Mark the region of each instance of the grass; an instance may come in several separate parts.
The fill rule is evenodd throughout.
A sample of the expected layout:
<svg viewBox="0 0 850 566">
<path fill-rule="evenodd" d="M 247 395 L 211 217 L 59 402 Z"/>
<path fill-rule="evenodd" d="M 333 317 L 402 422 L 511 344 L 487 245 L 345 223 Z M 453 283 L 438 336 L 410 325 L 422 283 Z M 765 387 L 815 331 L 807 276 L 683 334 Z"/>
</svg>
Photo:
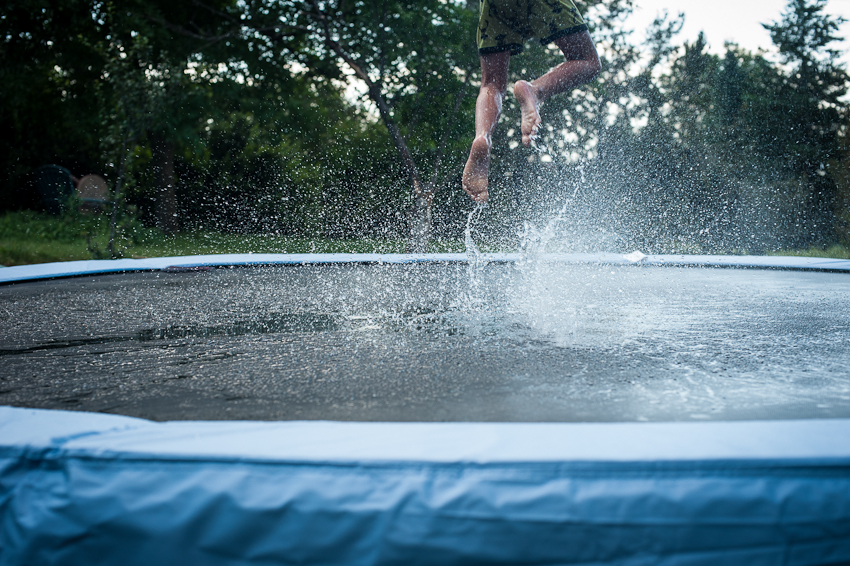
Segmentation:
<svg viewBox="0 0 850 566">
<path fill-rule="evenodd" d="M 122 240 L 122 256 L 135 258 L 231 253 L 404 253 L 407 243 L 402 239 L 358 238 L 354 239 L 306 238 L 273 235 L 245 235 L 204 232 L 181 233 L 174 236 L 166 236 L 155 230 L 147 229 L 135 224 L 124 231 L 131 234 Z M 93 259 L 91 248 L 102 251 L 105 247 L 106 226 L 104 217 L 88 217 L 77 214 L 59 217 L 27 211 L 0 214 L 0 265 L 8 266 L 63 261 Z M 850 247 L 834 245 L 826 249 L 812 248 L 804 250 L 782 250 L 769 255 L 823 257 L 850 260 Z M 431 242 L 431 251 L 437 253 L 459 253 L 465 250 L 461 240 L 441 240 Z"/>
<path fill-rule="evenodd" d="M 406 241 L 401 239 L 360 238 L 352 239 L 307 238 L 273 235 L 240 235 L 209 232 L 197 232 L 193 233 L 183 233 L 170 237 L 162 237 L 159 241 L 142 244 L 128 250 L 132 255 L 148 257 L 226 253 L 404 253 L 406 249 Z M 461 252 L 465 249 L 460 241 L 440 241 L 431 243 L 432 252 Z"/>
<path fill-rule="evenodd" d="M 74 242 L 53 242 L 35 241 L 18 238 L 0 238 L 0 264 L 7 266 L 63 261 L 92 259 L 92 254 L 87 248 L 86 241 Z"/>
<path fill-rule="evenodd" d="M 407 241 L 400 239 L 359 238 L 353 239 L 310 238 L 273 235 L 246 235 L 203 232 L 182 233 L 172 236 L 166 236 L 155 230 L 134 226 L 132 237 L 125 237 L 122 242 L 122 256 L 135 258 L 232 253 L 404 253 Z M 88 217 L 55 217 L 27 211 L 0 214 L 0 265 L 8 266 L 61 261 L 93 259 L 91 248 L 105 249 L 107 227 L 104 218 Z M 438 253 L 462 252 L 465 248 L 460 240 L 432 241 L 431 250 Z"/>
<path fill-rule="evenodd" d="M 782 250 L 772 253 L 768 255 L 791 256 L 816 257 L 839 259 L 850 259 L 850 248 L 837 244 L 825 249 L 817 247 L 813 247 L 803 250 Z"/>
</svg>

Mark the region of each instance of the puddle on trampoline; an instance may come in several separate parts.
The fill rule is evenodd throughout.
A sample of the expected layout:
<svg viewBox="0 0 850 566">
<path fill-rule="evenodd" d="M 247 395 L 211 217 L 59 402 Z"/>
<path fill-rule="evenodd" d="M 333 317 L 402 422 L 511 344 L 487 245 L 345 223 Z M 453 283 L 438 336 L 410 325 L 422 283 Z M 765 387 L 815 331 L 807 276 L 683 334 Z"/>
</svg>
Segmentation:
<svg viewBox="0 0 850 566">
<path fill-rule="evenodd" d="M 204 274 L 129 274 L 5 287 L 0 292 L 10 330 L 2 342 L 6 398 L 27 406 L 51 406 L 42 385 L 73 392 L 101 388 L 78 407 L 97 411 L 122 388 L 121 404 L 174 391 L 176 407 L 198 404 L 195 411 L 160 413 L 152 400 L 139 415 L 163 418 L 219 418 L 221 403 L 243 407 L 226 418 L 457 419 L 557 420 L 755 418 L 802 406 L 800 416 L 841 416 L 850 411 L 850 330 L 848 324 L 850 278 L 842 274 L 576 265 L 540 265 L 526 272 L 509 265 L 489 265 L 480 272 L 479 287 L 471 290 L 465 266 L 347 266 L 215 270 Z M 16 378 L 23 371 L 40 374 L 38 380 Z M 212 391 L 228 391 L 226 397 L 204 400 Z"/>
</svg>

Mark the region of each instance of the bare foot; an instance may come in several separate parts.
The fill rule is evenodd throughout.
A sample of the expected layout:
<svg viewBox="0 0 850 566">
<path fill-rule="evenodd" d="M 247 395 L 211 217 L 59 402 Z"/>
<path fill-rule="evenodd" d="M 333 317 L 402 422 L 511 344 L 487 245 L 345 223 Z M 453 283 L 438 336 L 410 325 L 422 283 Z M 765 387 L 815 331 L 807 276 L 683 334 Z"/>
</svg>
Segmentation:
<svg viewBox="0 0 850 566">
<path fill-rule="evenodd" d="M 515 83 L 514 88 L 514 94 L 520 104 L 521 112 L 521 122 L 522 142 L 524 146 L 529 147 L 541 123 L 541 119 L 538 111 L 539 105 L 537 90 L 533 85 L 526 81 L 520 80 Z"/>
<path fill-rule="evenodd" d="M 463 188 L 475 202 L 487 202 L 488 198 L 488 179 L 491 141 L 485 136 L 481 136 L 475 138 L 472 144 L 471 151 L 462 176 L 462 182 Z"/>
</svg>

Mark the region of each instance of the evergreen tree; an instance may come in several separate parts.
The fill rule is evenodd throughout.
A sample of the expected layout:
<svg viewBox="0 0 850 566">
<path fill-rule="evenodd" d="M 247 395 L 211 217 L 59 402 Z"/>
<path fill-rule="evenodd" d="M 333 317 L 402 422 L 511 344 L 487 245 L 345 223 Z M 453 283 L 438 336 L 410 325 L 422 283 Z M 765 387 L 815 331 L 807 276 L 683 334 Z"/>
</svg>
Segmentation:
<svg viewBox="0 0 850 566">
<path fill-rule="evenodd" d="M 727 49 L 723 60 L 722 69 L 718 79 L 718 101 L 723 124 L 727 129 L 727 137 L 735 138 L 734 125 L 743 103 L 743 79 L 738 58 L 728 44 Z"/>
<path fill-rule="evenodd" d="M 840 39 L 836 32 L 845 19 L 824 14 L 826 0 L 789 0 L 780 22 L 764 24 L 778 50 L 787 70 L 772 103 L 770 131 L 765 140 L 772 138 L 775 146 L 801 180 L 807 191 L 810 217 L 812 242 L 826 242 L 834 239 L 835 182 L 824 165 L 839 154 L 839 128 L 846 118 L 847 106 L 840 100 L 848 91 L 848 76 L 839 60 L 840 51 L 830 46 Z"/>
</svg>

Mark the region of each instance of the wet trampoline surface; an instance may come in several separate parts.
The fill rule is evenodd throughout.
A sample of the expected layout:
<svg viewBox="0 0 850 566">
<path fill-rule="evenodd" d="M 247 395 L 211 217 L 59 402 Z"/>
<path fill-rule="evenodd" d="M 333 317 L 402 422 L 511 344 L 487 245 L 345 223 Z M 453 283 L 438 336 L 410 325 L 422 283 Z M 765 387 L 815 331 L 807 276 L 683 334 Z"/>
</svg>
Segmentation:
<svg viewBox="0 0 850 566">
<path fill-rule="evenodd" d="M 219 269 L 194 273 L 152 272 L 81 277 L 0 286 L 0 405 L 109 412 L 158 420 L 305 419 L 384 421 L 661 421 L 823 418 L 850 417 L 850 274 L 764 270 L 550 264 L 491 264 L 471 273 L 464 264 L 338 265 Z"/>
</svg>

